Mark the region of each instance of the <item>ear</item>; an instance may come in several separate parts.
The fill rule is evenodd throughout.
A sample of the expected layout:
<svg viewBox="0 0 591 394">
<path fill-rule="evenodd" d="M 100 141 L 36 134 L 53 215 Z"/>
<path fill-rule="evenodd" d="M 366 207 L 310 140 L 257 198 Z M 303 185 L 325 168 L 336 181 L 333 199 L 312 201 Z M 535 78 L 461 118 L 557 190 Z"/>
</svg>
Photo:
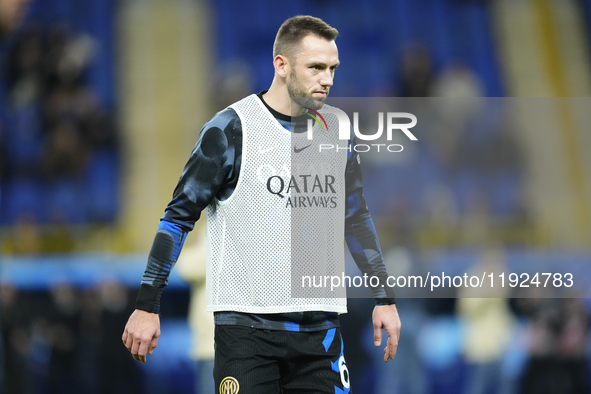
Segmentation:
<svg viewBox="0 0 591 394">
<path fill-rule="evenodd" d="M 273 65 L 274 63 L 275 72 L 281 77 L 286 78 L 289 72 L 290 65 L 288 59 L 283 55 L 278 55 L 274 58 Z"/>
</svg>

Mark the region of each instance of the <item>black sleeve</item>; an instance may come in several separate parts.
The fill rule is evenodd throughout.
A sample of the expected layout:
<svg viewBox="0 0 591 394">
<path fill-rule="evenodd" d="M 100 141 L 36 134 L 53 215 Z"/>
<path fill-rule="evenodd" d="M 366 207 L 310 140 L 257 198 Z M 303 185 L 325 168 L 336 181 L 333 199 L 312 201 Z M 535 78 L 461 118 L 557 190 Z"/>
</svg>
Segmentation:
<svg viewBox="0 0 591 394">
<path fill-rule="evenodd" d="M 242 130 L 240 120 L 234 110 L 229 108 L 216 114 L 202 129 L 197 142 L 185 167 L 173 194 L 173 198 L 166 208 L 165 215 L 161 220 L 149 255 L 135 308 L 155 313 L 159 312 L 161 294 L 168 281 L 169 274 L 179 256 L 187 233 L 193 229 L 202 212 L 214 198 L 224 200 L 231 195 L 237 182 L 240 169 L 242 145 Z"/>
<path fill-rule="evenodd" d="M 347 202 L 345 216 L 345 236 L 347 244 L 354 260 L 361 271 L 369 277 L 375 276 L 379 278 L 379 286 L 371 288 L 377 305 L 383 305 L 396 304 L 394 290 L 386 284 L 388 275 L 384 264 L 383 257 L 376 230 L 363 194 L 363 186 L 361 168 L 361 161 L 358 153 L 351 149 L 347 161 L 345 178 L 346 182 L 346 196 Z M 350 144 L 355 145 L 355 140 L 352 136 Z"/>
</svg>

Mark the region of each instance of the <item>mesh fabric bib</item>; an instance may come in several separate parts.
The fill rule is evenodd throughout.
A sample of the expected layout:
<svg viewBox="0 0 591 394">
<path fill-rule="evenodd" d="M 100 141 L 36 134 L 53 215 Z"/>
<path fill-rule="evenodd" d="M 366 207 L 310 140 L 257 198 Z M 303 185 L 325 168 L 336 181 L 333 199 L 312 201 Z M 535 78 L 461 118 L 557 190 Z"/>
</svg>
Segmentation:
<svg viewBox="0 0 591 394">
<path fill-rule="evenodd" d="M 319 276 L 342 276 L 344 269 L 344 234 L 346 149 L 319 152 L 320 144 L 338 145 L 338 123 L 335 116 L 326 116 L 327 125 L 321 129 L 317 123 L 313 129 L 313 140 L 307 139 L 307 133 L 292 133 L 281 126 L 256 95 L 252 95 L 232 105 L 242 123 L 243 138 L 242 157 L 239 179 L 232 195 L 225 201 L 214 200 L 206 209 L 207 231 L 207 310 L 212 311 L 233 311 L 253 313 L 279 313 L 315 310 L 346 313 L 345 288 L 335 291 L 317 281 Z M 347 141 L 340 141 L 341 146 L 347 146 Z"/>
</svg>

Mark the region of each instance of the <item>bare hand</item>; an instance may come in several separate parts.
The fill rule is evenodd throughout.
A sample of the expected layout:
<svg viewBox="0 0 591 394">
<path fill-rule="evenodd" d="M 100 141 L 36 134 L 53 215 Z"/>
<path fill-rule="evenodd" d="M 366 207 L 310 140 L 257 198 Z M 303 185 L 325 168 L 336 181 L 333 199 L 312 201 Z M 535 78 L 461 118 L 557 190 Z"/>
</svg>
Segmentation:
<svg viewBox="0 0 591 394">
<path fill-rule="evenodd" d="M 391 359 L 393 359 L 397 351 L 398 343 L 400 335 L 401 324 L 399 316 L 395 305 L 379 305 L 374 308 L 372 316 L 374 332 L 374 344 L 377 348 L 381 345 L 382 339 L 382 329 L 385 329 L 388 336 L 387 344 L 384 350 L 384 361 L 387 362 Z"/>
<path fill-rule="evenodd" d="M 131 353 L 135 360 L 145 363 L 147 354 L 151 355 L 158 344 L 158 339 L 160 335 L 160 323 L 158 314 L 136 309 L 130 317 L 126 325 L 122 338 L 124 344 Z"/>
</svg>

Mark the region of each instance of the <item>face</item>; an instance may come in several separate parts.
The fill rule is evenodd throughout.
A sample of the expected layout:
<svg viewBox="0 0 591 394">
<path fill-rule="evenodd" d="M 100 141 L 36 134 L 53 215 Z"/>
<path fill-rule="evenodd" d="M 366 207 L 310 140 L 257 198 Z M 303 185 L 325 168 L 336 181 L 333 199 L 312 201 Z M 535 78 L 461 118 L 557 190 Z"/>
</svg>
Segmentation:
<svg viewBox="0 0 591 394">
<path fill-rule="evenodd" d="M 336 69 L 339 64 L 337 47 L 334 41 L 330 41 L 313 35 L 309 35 L 304 37 L 291 58 L 290 67 L 286 80 L 286 84 L 289 95 L 296 103 L 305 108 L 320 109 L 324 103 L 329 93 L 330 88 L 333 84 L 334 74 Z"/>
<path fill-rule="evenodd" d="M 0 32 L 4 35 L 17 27 L 21 20 L 24 15 L 27 6 L 30 0 L 0 0 Z"/>
</svg>

